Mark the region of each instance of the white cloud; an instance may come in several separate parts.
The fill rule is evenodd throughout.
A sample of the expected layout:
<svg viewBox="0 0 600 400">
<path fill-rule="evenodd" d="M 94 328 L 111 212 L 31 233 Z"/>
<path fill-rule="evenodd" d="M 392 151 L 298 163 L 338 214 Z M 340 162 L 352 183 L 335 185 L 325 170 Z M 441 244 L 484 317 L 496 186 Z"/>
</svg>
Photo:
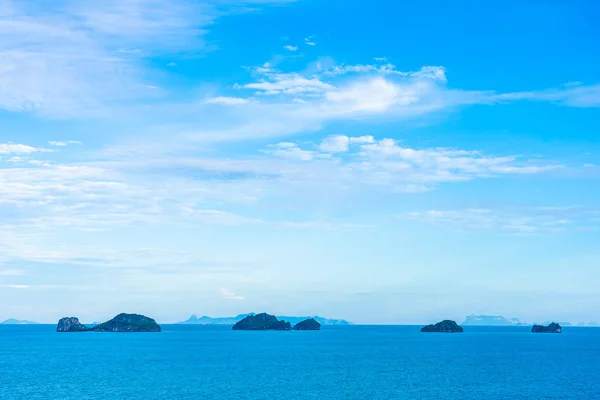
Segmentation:
<svg viewBox="0 0 600 400">
<path fill-rule="evenodd" d="M 281 229 L 362 229 L 369 225 L 359 222 L 330 221 L 327 217 L 314 219 L 316 206 L 325 198 L 334 203 L 352 198 L 355 194 L 374 200 L 391 193 L 412 193 L 438 189 L 438 185 L 519 174 L 536 174 L 559 167 L 553 163 L 513 156 L 493 156 L 470 150 L 435 148 L 414 148 L 389 138 L 378 139 L 370 135 L 353 137 L 338 135 L 315 143 L 280 142 L 267 147 L 261 152 L 235 156 L 201 151 L 191 154 L 106 154 L 102 161 L 71 163 L 60 162 L 60 152 L 50 153 L 51 163 L 17 168 L 0 166 L 0 205 L 6 212 L 0 227 L 0 258 L 52 262 L 86 263 L 85 259 L 96 255 L 94 248 L 73 250 L 64 246 L 52 247 L 50 239 L 54 231 L 75 232 L 79 235 L 101 231 L 117 232 L 130 227 L 166 227 L 215 225 L 230 227 L 245 225 Z M 515 218 L 506 222 L 503 229 L 522 232 L 535 224 Z M 296 211 L 290 219 L 270 219 L 284 205 L 292 204 Z M 570 225 L 565 223 L 545 228 L 558 230 Z M 562 215 L 559 221 L 574 220 L 568 215 Z M 93 261 L 99 265 L 106 265 L 106 261 Z"/>
<path fill-rule="evenodd" d="M 516 156 L 485 156 L 481 152 L 445 148 L 417 149 L 400 145 L 394 139 L 385 139 L 377 140 L 371 136 L 349 137 L 342 135 L 326 137 L 319 145 L 319 152 L 312 150 L 305 150 L 292 143 L 284 143 L 267 150 L 267 154 L 292 160 L 306 161 L 318 161 L 306 167 L 305 177 L 297 165 L 293 167 L 293 179 L 319 179 L 334 180 L 359 187 L 363 185 L 385 187 L 393 191 L 398 190 L 408 192 L 430 190 L 441 182 L 456 182 L 512 174 L 536 174 L 563 167 L 561 165 L 536 161 L 522 160 Z M 345 160 L 333 159 L 329 160 L 331 153 L 346 153 Z M 319 168 L 320 172 L 315 172 L 315 168 Z"/>
<path fill-rule="evenodd" d="M 446 73 L 445 68 L 440 66 L 423 66 L 420 70 L 416 72 L 410 73 L 410 76 L 414 78 L 425 78 L 437 81 L 443 82 L 447 82 Z"/>
<path fill-rule="evenodd" d="M 370 135 L 354 137 L 336 135 L 327 137 L 318 143 L 300 145 L 293 142 L 281 142 L 267 147 L 259 154 L 240 157 L 208 157 L 204 152 L 188 158 L 155 155 L 151 158 L 145 153 L 138 156 L 129 155 L 109 161 L 72 164 L 62 164 L 55 161 L 18 168 L 0 168 L 0 204 L 6 207 L 16 207 L 24 213 L 15 220 L 32 227 L 59 226 L 82 230 L 104 229 L 115 224 L 152 223 L 177 220 L 188 221 L 192 217 L 207 223 L 230 224 L 266 224 L 274 226 L 304 226 L 297 222 L 266 221 L 199 205 L 254 204 L 273 198 L 292 199 L 299 193 L 308 198 L 321 198 L 339 192 L 364 192 L 367 187 L 386 192 L 415 192 L 435 189 L 440 183 L 465 181 L 517 174 L 536 174 L 562 167 L 550 162 L 534 161 L 515 156 L 489 156 L 477 151 L 439 148 L 415 149 L 388 138 L 376 139 Z M 154 179 L 157 173 L 169 176 L 168 181 Z M 335 158 L 335 154 L 343 154 L 343 158 Z M 309 220 L 311 227 L 317 222 Z M 318 224 L 330 224 L 321 220 Z"/>
<path fill-rule="evenodd" d="M 465 105 L 482 104 L 491 105 L 504 101 L 523 99 L 532 97 L 531 93 L 498 94 L 492 91 L 470 91 L 450 89 L 446 86 L 447 77 L 445 68 L 438 66 L 425 66 L 416 71 L 401 71 L 391 64 L 326 66 L 330 64 L 325 59 L 311 64 L 304 70 L 295 72 L 285 72 L 275 67 L 283 64 L 280 59 L 251 68 L 253 81 L 236 85 L 238 89 L 252 90 L 250 103 L 229 112 L 221 117 L 222 124 L 213 124 L 210 129 L 199 129 L 197 124 L 185 134 L 187 138 L 201 142 L 235 140 L 289 135 L 317 131 L 338 120 L 349 120 L 384 119 L 391 121 L 418 120 L 428 116 L 454 111 Z M 206 118 L 195 117 L 204 124 Z M 593 102 L 593 98 L 587 98 L 588 103 Z M 583 102 L 583 98 L 579 96 L 578 101 Z M 580 90 L 586 87 L 575 87 Z"/>
<path fill-rule="evenodd" d="M 232 105 L 237 105 L 244 104 L 248 103 L 249 100 L 243 98 L 233 97 L 224 97 L 223 96 L 219 97 L 209 98 L 204 101 L 207 104 L 211 104 Z"/>
<path fill-rule="evenodd" d="M 325 75 L 344 75 L 352 73 L 355 74 L 368 74 L 395 75 L 409 79 L 418 80 L 428 80 L 437 81 L 445 84 L 447 80 L 444 67 L 438 66 L 424 66 L 418 71 L 399 71 L 396 66 L 390 63 L 385 64 L 376 64 L 340 65 L 336 65 L 332 67 L 324 72 Z M 383 59 L 375 59 L 379 61 Z"/>
<path fill-rule="evenodd" d="M 369 144 L 375 142 L 374 136 L 368 135 L 357 137 L 350 137 L 343 135 L 332 135 L 324 139 L 319 146 L 319 149 L 324 152 L 331 153 L 335 153 L 348 152 L 350 144 Z"/>
<path fill-rule="evenodd" d="M 311 36 L 304 39 L 306 45 L 311 46 L 316 46 L 316 42 L 313 40 L 313 36 Z"/>
<path fill-rule="evenodd" d="M 536 164 L 518 163 L 516 156 L 509 156 L 495 157 L 483 156 L 480 152 L 441 148 L 419 150 L 400 146 L 394 139 L 383 139 L 374 143 L 362 145 L 363 152 L 366 156 L 379 160 L 399 159 L 415 167 L 436 169 L 442 171 L 458 171 L 468 174 L 504 174 L 508 173 L 521 174 L 537 173 L 562 167 L 560 165 Z"/>
<path fill-rule="evenodd" d="M 364 135 L 366 136 L 354 137 L 349 138 L 351 143 L 356 144 L 365 144 L 374 143 L 375 141 L 374 137 L 371 135 Z"/>
<path fill-rule="evenodd" d="M 291 160 L 310 161 L 317 157 L 317 153 L 313 152 L 314 151 L 303 150 L 298 147 L 292 143 L 284 142 L 272 146 L 271 145 L 269 149 L 265 150 L 265 153 L 278 157 Z"/>
<path fill-rule="evenodd" d="M 407 75 L 409 74 L 396 70 L 395 66 L 389 63 L 382 65 L 340 65 L 334 66 L 330 69 L 324 72 L 328 75 L 343 75 L 351 73 L 375 73 L 390 74 Z"/>
<path fill-rule="evenodd" d="M 331 85 L 323 82 L 317 78 L 307 78 L 295 73 L 288 74 L 276 73 L 268 73 L 267 78 L 257 82 L 243 85 L 240 87 L 247 89 L 254 89 L 258 90 L 257 94 L 268 95 L 285 94 L 296 95 L 300 95 L 308 93 L 319 93 L 333 88 Z"/>
<path fill-rule="evenodd" d="M 384 112 L 396 104 L 407 106 L 419 101 L 419 94 L 413 89 L 404 90 L 397 85 L 382 78 L 376 78 L 365 82 L 359 82 L 337 90 L 327 92 L 325 96 L 328 103 L 325 107 L 329 107 L 331 111 L 346 114 L 357 113 L 379 113 Z"/>
<path fill-rule="evenodd" d="M 8 284 L 10 285 L 5 285 L 6 287 L 14 289 L 27 289 L 31 286 L 28 285 L 16 284 Z"/>
<path fill-rule="evenodd" d="M 285 49 L 291 52 L 295 52 L 299 49 L 298 48 L 297 46 L 287 45 L 283 47 Z"/>
<path fill-rule="evenodd" d="M 321 143 L 319 147 L 321 151 L 327 152 L 331 153 L 344 152 L 348 151 L 350 140 L 347 136 L 341 135 L 336 135 L 334 136 L 330 136 L 324 139 Z"/>
<path fill-rule="evenodd" d="M 84 144 L 80 141 L 77 141 L 71 140 L 69 141 L 49 141 L 48 143 L 53 146 L 63 147 L 72 144 L 76 144 L 80 145 Z"/>
<path fill-rule="evenodd" d="M 11 144 L 13 143 L 1 144 L 0 142 L 0 154 L 28 154 L 38 152 L 49 151 L 45 149 L 36 148 L 31 146 L 20 144 Z"/>
<path fill-rule="evenodd" d="M 220 293 L 222 298 L 236 300 L 245 300 L 245 297 L 238 295 L 233 291 L 229 289 L 222 287 L 219 289 L 219 293 Z"/>
</svg>

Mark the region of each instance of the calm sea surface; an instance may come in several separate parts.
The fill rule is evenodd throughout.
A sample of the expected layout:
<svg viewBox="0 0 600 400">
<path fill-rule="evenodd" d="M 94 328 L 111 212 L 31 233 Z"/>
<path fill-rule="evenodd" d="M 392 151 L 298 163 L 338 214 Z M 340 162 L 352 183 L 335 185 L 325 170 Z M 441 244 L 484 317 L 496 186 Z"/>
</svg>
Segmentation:
<svg viewBox="0 0 600 400">
<path fill-rule="evenodd" d="M 233 331 L 228 327 L 216 327 L 163 325 L 163 333 L 55 333 L 55 326 L 0 326 L 0 399 L 361 399 L 600 399 L 600 328 L 565 328 L 563 334 L 530 334 L 528 328 L 467 328 L 464 334 L 421 334 L 416 326 L 359 326 L 326 328 L 319 332 L 253 332 Z"/>
</svg>

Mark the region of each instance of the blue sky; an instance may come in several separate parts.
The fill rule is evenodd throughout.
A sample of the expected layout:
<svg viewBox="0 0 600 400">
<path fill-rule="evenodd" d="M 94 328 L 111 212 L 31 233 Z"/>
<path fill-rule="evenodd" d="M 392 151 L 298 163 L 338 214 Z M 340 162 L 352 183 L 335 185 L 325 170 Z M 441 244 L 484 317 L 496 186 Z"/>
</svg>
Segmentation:
<svg viewBox="0 0 600 400">
<path fill-rule="evenodd" d="M 178 321 L 193 313 L 217 316 L 253 311 L 344 318 L 361 323 L 421 323 L 475 313 L 518 317 L 527 321 L 599 321 L 600 243 L 600 29 L 594 19 L 600 8 L 594 1 L 465 2 L 371 2 L 256 0 L 132 0 L 43 2 L 0 0 L 0 316 L 52 322 L 66 314 L 97 321 L 123 311 L 144 313 L 164 322 Z"/>
</svg>

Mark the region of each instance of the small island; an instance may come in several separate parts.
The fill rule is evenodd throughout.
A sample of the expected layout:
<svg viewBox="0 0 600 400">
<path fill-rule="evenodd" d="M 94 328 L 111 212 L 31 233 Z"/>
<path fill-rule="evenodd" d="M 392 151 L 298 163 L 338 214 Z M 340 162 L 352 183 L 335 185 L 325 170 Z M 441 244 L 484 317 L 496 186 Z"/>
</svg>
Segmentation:
<svg viewBox="0 0 600 400">
<path fill-rule="evenodd" d="M 562 328 L 560 324 L 556 323 L 553 322 L 546 326 L 540 325 L 533 325 L 532 330 L 531 332 L 536 333 L 562 333 Z"/>
<path fill-rule="evenodd" d="M 136 314 L 129 314 L 121 313 L 109 321 L 90 327 L 88 327 L 80 323 L 78 318 L 74 317 L 65 317 L 58 321 L 57 332 L 161 332 L 161 327 L 157 324 L 155 320 L 145 316 Z"/>
<path fill-rule="evenodd" d="M 292 329 L 295 330 L 320 330 L 322 325 L 313 318 L 310 318 L 297 323 Z"/>
<path fill-rule="evenodd" d="M 279 320 L 273 315 L 268 314 L 264 313 L 259 314 L 247 316 L 235 324 L 232 328 L 234 330 L 267 330 L 290 331 L 292 328 L 290 323 L 283 320 Z"/>
<path fill-rule="evenodd" d="M 454 321 L 450 320 L 445 320 L 438 323 L 425 326 L 421 329 L 421 332 L 429 332 L 450 333 L 459 333 L 463 332 L 463 328 Z"/>
</svg>

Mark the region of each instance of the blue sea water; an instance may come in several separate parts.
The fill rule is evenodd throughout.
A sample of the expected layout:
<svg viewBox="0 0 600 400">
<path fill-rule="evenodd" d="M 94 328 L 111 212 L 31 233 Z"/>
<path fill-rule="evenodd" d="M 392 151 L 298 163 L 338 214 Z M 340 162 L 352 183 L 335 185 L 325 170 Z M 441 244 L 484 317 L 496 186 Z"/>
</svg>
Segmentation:
<svg viewBox="0 0 600 400">
<path fill-rule="evenodd" d="M 327 327 L 319 332 L 258 332 L 232 331 L 229 327 L 164 325 L 162 333 L 55 333 L 55 326 L 0 326 L 0 399 L 320 399 L 600 399 L 600 328 L 565 328 L 563 334 L 532 334 L 527 327 L 519 328 L 468 327 L 463 334 L 424 334 L 415 326 L 369 326 Z"/>
</svg>

